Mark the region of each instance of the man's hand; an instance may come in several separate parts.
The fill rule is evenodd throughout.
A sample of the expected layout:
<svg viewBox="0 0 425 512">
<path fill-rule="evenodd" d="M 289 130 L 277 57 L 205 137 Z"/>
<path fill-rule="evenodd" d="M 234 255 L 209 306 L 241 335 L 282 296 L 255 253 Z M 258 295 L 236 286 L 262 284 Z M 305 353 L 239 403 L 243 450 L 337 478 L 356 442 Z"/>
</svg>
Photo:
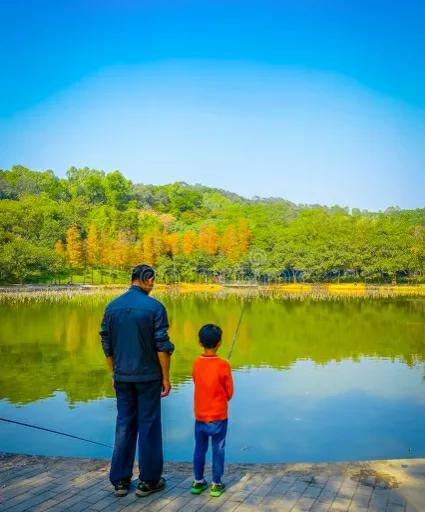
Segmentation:
<svg viewBox="0 0 425 512">
<path fill-rule="evenodd" d="M 114 371 L 113 364 L 113 357 L 111 356 L 107 356 L 106 359 L 107 365 L 110 371 L 112 372 Z"/>
<path fill-rule="evenodd" d="M 112 386 L 114 389 L 114 384 L 113 367 L 113 357 L 111 356 L 107 356 L 106 359 L 107 365 L 109 369 L 111 372 L 111 380 Z"/>
<path fill-rule="evenodd" d="M 168 396 L 171 390 L 171 386 L 169 377 L 170 359 L 170 354 L 166 352 L 158 352 L 159 363 L 160 363 L 162 374 L 162 385 L 161 398 Z"/>
<path fill-rule="evenodd" d="M 163 398 L 169 395 L 171 390 L 171 385 L 169 380 L 167 379 L 163 379 L 162 384 L 162 390 L 160 395 L 162 399 Z"/>
</svg>

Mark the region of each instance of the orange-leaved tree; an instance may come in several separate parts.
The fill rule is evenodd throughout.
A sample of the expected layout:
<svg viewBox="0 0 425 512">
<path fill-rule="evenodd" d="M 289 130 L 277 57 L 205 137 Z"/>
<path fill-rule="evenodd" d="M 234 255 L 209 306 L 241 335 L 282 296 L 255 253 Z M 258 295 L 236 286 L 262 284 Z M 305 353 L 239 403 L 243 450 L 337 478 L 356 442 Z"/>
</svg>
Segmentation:
<svg viewBox="0 0 425 512">
<path fill-rule="evenodd" d="M 149 265 L 154 265 L 155 261 L 154 241 L 153 238 L 152 233 L 148 232 L 144 234 L 143 239 L 143 263 L 145 263 Z"/>
<path fill-rule="evenodd" d="M 166 235 L 162 229 L 155 228 L 152 232 L 152 239 L 154 255 L 154 263 L 156 263 L 157 259 L 166 252 Z"/>
<path fill-rule="evenodd" d="M 168 233 L 166 240 L 168 242 L 166 243 L 168 251 L 170 252 L 173 257 L 179 253 L 180 251 L 181 240 L 181 236 L 179 232 Z"/>
<path fill-rule="evenodd" d="M 212 224 L 204 224 L 201 228 L 199 234 L 199 248 L 203 251 L 210 255 L 216 255 L 218 248 L 218 244 L 219 238 L 217 228 Z"/>
<path fill-rule="evenodd" d="M 131 262 L 132 262 L 131 266 L 134 267 L 144 262 L 144 255 L 143 251 L 144 243 L 143 238 L 142 240 L 138 240 L 133 244 L 131 252 Z"/>
<path fill-rule="evenodd" d="M 62 241 L 61 240 L 57 240 L 54 245 L 54 251 L 56 255 L 64 261 L 66 257 L 66 252 L 65 247 Z"/>
<path fill-rule="evenodd" d="M 93 223 L 89 225 L 88 230 L 86 241 L 86 257 L 88 266 L 93 268 L 99 265 L 100 261 L 101 243 L 96 225 Z"/>
<path fill-rule="evenodd" d="M 238 225 L 238 243 L 240 255 L 244 255 L 248 252 L 249 244 L 252 238 L 252 233 L 248 226 L 248 221 L 244 218 L 240 218 Z"/>
<path fill-rule="evenodd" d="M 102 233 L 99 238 L 99 242 L 100 250 L 99 258 L 100 266 L 104 268 L 111 266 L 111 258 L 112 242 L 106 233 Z"/>
<path fill-rule="evenodd" d="M 234 226 L 229 224 L 226 228 L 222 237 L 221 244 L 221 250 L 225 257 L 232 261 L 237 261 L 240 255 L 238 235 Z"/>
<path fill-rule="evenodd" d="M 183 238 L 183 253 L 186 257 L 187 256 L 191 255 L 195 247 L 195 235 L 193 231 L 188 231 L 184 233 Z"/>
<path fill-rule="evenodd" d="M 120 231 L 118 234 L 118 238 L 114 244 L 114 259 L 115 267 L 123 270 L 128 269 L 131 265 L 131 250 L 130 243 L 127 236 L 124 232 Z"/>
<path fill-rule="evenodd" d="M 80 232 L 74 223 L 67 231 L 66 236 L 66 253 L 67 261 L 71 269 L 75 269 L 80 268 L 84 265 L 84 255 L 83 244 L 81 238 Z"/>
<path fill-rule="evenodd" d="M 86 256 L 87 266 L 91 267 L 92 279 L 92 285 L 94 280 L 94 268 L 100 266 L 101 243 L 96 225 L 91 223 L 88 228 L 87 238 L 85 242 Z"/>
</svg>

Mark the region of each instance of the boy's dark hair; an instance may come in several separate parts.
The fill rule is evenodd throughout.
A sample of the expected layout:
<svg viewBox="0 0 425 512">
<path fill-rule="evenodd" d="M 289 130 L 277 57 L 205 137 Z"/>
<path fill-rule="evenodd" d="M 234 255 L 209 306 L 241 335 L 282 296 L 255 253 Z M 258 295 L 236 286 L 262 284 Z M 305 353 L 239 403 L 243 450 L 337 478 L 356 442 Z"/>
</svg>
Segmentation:
<svg viewBox="0 0 425 512">
<path fill-rule="evenodd" d="M 200 329 L 199 334 L 199 340 L 201 344 L 204 348 L 215 348 L 221 340 L 222 336 L 222 329 L 218 326 L 214 324 L 206 324 Z"/>
<path fill-rule="evenodd" d="M 153 268 L 148 265 L 144 264 L 141 264 L 132 269 L 131 280 L 132 282 L 136 280 L 145 281 L 153 277 L 155 277 L 155 273 L 153 269 Z"/>
</svg>

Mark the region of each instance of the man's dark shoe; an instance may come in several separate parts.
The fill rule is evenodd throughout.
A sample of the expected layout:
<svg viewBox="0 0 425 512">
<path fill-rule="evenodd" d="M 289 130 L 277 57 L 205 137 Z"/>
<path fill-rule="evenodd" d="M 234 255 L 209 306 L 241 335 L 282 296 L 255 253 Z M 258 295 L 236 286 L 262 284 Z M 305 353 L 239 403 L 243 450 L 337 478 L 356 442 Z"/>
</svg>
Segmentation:
<svg viewBox="0 0 425 512">
<path fill-rule="evenodd" d="M 163 490 L 165 487 L 166 483 L 164 478 L 160 478 L 160 480 L 156 483 L 141 481 L 138 486 L 136 490 L 136 495 L 139 497 L 145 497 L 153 493 Z"/>
<path fill-rule="evenodd" d="M 121 480 L 114 485 L 114 489 L 115 489 L 114 493 L 116 497 L 123 497 L 127 495 L 130 487 L 130 481 L 126 480 Z"/>
</svg>

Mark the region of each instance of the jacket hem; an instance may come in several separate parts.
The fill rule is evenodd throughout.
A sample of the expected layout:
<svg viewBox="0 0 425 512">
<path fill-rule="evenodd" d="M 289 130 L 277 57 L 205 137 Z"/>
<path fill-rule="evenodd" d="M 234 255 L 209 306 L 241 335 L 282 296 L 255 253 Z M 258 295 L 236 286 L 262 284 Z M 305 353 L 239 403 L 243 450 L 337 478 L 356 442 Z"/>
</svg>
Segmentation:
<svg viewBox="0 0 425 512">
<path fill-rule="evenodd" d="M 114 373 L 114 380 L 120 382 L 145 382 L 149 381 L 162 380 L 162 378 L 161 374 L 157 374 L 137 375 L 126 375 L 118 374 Z"/>
</svg>

